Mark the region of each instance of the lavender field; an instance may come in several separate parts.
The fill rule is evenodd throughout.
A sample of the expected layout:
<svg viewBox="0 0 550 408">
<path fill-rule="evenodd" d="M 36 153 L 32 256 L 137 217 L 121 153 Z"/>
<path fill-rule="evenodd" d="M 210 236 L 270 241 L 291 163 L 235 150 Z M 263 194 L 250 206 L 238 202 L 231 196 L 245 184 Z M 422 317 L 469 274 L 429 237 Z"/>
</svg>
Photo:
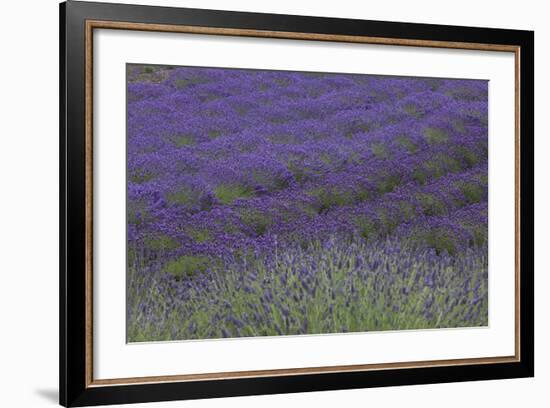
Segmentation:
<svg viewBox="0 0 550 408">
<path fill-rule="evenodd" d="M 440 328 L 487 326 L 488 320 L 487 184 L 488 180 L 488 81 L 249 70 L 127 65 L 127 340 L 131 342 Z"/>
</svg>

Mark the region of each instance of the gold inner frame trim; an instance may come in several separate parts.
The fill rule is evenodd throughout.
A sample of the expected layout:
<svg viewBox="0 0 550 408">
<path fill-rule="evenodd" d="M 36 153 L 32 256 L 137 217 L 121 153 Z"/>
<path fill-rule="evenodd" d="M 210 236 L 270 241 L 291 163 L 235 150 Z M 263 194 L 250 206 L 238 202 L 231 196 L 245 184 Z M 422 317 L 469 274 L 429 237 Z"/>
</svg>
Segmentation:
<svg viewBox="0 0 550 408">
<path fill-rule="evenodd" d="M 138 23 L 114 21 L 87 20 L 85 28 L 85 106 L 85 215 L 86 219 L 85 232 L 85 265 L 86 305 L 85 387 L 95 387 L 152 383 L 161 383 L 284 376 L 329 373 L 418 368 L 483 364 L 511 363 L 520 361 L 520 125 L 520 47 L 513 45 L 474 43 L 358 36 L 259 30 Z M 137 31 L 162 32 L 247 37 L 305 40 L 421 47 L 458 49 L 503 52 L 513 52 L 515 57 L 515 334 L 515 351 L 514 356 L 487 357 L 388 363 L 346 365 L 263 370 L 220 372 L 194 374 L 104 379 L 93 379 L 93 33 L 93 29 L 115 29 Z"/>
</svg>

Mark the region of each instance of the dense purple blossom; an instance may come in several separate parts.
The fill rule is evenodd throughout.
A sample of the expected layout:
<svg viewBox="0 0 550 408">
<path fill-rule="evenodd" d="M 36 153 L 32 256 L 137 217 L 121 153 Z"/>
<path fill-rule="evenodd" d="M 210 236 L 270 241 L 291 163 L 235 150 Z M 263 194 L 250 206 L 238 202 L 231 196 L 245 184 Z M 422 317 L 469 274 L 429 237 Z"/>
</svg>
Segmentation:
<svg viewBox="0 0 550 408">
<path fill-rule="evenodd" d="M 128 334 L 131 341 L 359 331 L 414 328 L 487 325 L 487 118 L 487 81 L 290 72 L 128 65 Z"/>
</svg>

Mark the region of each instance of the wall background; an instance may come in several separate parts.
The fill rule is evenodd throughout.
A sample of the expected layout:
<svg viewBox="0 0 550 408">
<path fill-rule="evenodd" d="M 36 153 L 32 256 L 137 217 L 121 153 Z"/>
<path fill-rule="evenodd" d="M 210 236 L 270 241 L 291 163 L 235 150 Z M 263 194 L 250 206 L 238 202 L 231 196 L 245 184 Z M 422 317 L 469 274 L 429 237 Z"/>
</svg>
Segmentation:
<svg viewBox="0 0 550 408">
<path fill-rule="evenodd" d="M 23 2 L 4 2 L 0 7 L 4 17 L 0 29 L 0 325 L 0 381 L 2 385 L 0 405 L 7 407 L 51 407 L 57 405 L 58 359 L 58 20 L 58 0 L 27 0 Z M 545 254 L 550 217 L 546 211 L 549 195 L 545 176 L 550 170 L 545 154 L 550 145 L 547 139 L 550 129 L 547 121 L 549 81 L 550 59 L 548 48 L 550 29 L 544 16 L 544 2 L 525 0 L 521 2 L 504 0 L 484 2 L 469 0 L 446 4 L 436 0 L 414 1 L 398 0 L 383 2 L 281 0 L 266 2 L 239 0 L 179 0 L 136 1 L 132 3 L 307 15 L 525 29 L 536 30 L 536 71 L 543 74 L 536 77 L 536 215 L 536 379 L 478 382 L 282 395 L 140 405 L 150 407 L 240 407 L 359 406 L 460 407 L 471 406 L 542 407 L 547 405 L 550 377 L 550 331 L 545 314 L 550 308 L 550 298 L 546 292 L 550 282 Z"/>
</svg>

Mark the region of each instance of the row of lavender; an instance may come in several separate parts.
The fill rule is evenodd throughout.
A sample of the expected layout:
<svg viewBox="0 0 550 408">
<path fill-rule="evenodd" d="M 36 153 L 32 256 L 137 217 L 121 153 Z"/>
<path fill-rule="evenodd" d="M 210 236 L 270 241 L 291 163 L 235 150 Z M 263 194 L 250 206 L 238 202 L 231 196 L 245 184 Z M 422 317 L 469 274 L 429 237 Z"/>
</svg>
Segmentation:
<svg viewBox="0 0 550 408">
<path fill-rule="evenodd" d="M 382 77 L 358 75 L 215 69 L 128 66 L 128 241 L 129 255 L 128 336 L 130 341 L 260 335 L 482 325 L 487 323 L 487 82 L 477 81 Z M 370 257 L 380 259 L 372 264 L 363 260 Z"/>
</svg>

